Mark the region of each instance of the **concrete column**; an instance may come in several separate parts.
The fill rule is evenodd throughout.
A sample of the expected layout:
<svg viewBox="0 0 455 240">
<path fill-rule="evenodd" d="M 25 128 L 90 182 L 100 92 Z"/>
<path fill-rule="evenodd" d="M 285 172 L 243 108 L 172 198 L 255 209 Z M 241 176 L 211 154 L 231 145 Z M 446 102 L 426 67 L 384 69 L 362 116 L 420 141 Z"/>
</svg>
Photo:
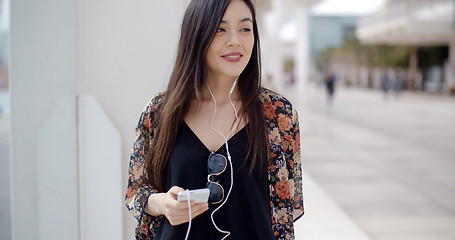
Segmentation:
<svg viewBox="0 0 455 240">
<path fill-rule="evenodd" d="M 452 40 L 449 44 L 449 76 L 447 76 L 447 85 L 451 94 L 455 94 L 455 41 L 453 38 Z"/>
<path fill-rule="evenodd" d="M 78 15 L 77 0 L 44 0 L 40 1 L 28 0 L 15 0 L 10 2 L 10 83 L 11 105 L 11 168 L 12 188 L 11 193 L 12 239 L 17 240 L 28 239 L 51 240 L 63 239 L 74 240 L 79 239 L 78 190 L 77 113 L 77 19 Z"/>
<path fill-rule="evenodd" d="M 284 63 L 282 45 L 279 34 L 282 26 L 282 7 L 283 3 L 279 0 L 273 0 L 272 2 L 270 11 L 264 14 L 264 18 L 260 24 L 263 24 L 265 31 L 260 35 L 262 43 L 263 63 L 263 68 L 265 77 L 265 85 L 270 88 L 278 92 L 282 92 L 284 88 Z"/>
<path fill-rule="evenodd" d="M 309 11 L 307 7 L 302 4 L 297 6 L 295 13 L 296 21 L 298 26 L 297 33 L 295 57 L 295 69 L 297 89 L 298 91 L 302 91 L 308 84 L 310 72 L 309 65 L 310 67 L 309 38 Z"/>
<path fill-rule="evenodd" d="M 290 76 L 286 76 L 284 67 L 286 58 L 292 58 L 294 61 L 294 70 L 295 86 L 291 89 L 297 91 L 302 90 L 309 76 L 309 61 L 308 16 L 308 8 L 305 3 L 299 2 L 276 0 L 271 0 L 271 7 L 267 13 L 263 14 L 262 24 L 265 25 L 264 30 L 261 34 L 262 47 L 264 55 L 264 70 L 266 75 L 270 76 L 271 80 L 268 86 L 283 94 L 291 88 L 286 88 Z M 295 28 L 295 35 L 290 36 L 286 35 L 286 39 L 281 38 L 285 24 L 292 24 Z"/>
</svg>

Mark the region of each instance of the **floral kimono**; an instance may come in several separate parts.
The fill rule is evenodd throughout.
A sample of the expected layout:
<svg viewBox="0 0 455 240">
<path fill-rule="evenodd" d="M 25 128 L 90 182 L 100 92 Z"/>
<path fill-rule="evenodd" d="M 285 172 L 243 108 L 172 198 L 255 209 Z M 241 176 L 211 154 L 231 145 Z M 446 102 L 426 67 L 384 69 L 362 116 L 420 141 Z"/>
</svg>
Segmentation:
<svg viewBox="0 0 455 240">
<path fill-rule="evenodd" d="M 271 221 L 273 230 L 277 240 L 284 240 L 295 239 L 294 232 L 294 222 L 304 214 L 303 201 L 303 192 L 300 147 L 300 137 L 297 113 L 289 101 L 273 91 L 262 88 L 259 97 L 263 107 L 269 141 L 268 176 Z M 135 139 L 132 149 L 129 171 L 128 185 L 125 200 L 128 210 L 133 214 L 137 221 L 136 234 L 136 239 L 153 239 L 164 216 L 152 216 L 144 212 L 149 196 L 158 192 L 150 186 L 145 184 L 143 172 L 146 153 L 154 136 L 154 131 L 157 126 L 157 114 L 163 102 L 164 93 L 160 93 L 152 98 L 142 113 L 136 129 Z"/>
</svg>

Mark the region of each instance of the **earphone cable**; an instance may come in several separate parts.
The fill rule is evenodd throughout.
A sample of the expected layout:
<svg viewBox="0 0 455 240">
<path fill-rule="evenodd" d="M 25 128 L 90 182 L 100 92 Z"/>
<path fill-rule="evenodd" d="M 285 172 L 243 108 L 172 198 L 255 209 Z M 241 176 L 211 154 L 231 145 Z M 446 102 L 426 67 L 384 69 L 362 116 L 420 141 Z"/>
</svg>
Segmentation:
<svg viewBox="0 0 455 240">
<path fill-rule="evenodd" d="M 216 100 L 212 92 L 208 83 L 207 84 L 210 93 L 215 103 L 215 108 L 211 123 L 211 128 L 216 132 L 221 135 L 224 139 L 228 158 L 231 170 L 231 184 L 228 192 L 225 199 L 211 214 L 211 219 L 213 224 L 218 231 L 227 234 L 221 239 L 223 240 L 227 238 L 230 234 L 230 232 L 228 231 L 221 230 L 216 224 L 214 220 L 214 213 L 220 209 L 227 201 L 229 197 L 233 187 L 233 170 L 232 159 L 229 151 L 228 140 L 229 137 L 237 127 L 238 125 L 238 115 L 235 106 L 232 101 L 231 96 L 238 78 L 237 76 L 237 78 L 234 82 L 229 94 L 229 100 L 234 110 L 235 114 L 235 121 L 234 126 L 231 130 L 227 137 L 219 131 L 213 126 L 214 119 L 216 114 L 217 106 Z"/>
<path fill-rule="evenodd" d="M 216 117 L 217 105 L 216 100 L 212 92 L 208 83 L 207 82 L 208 89 L 214 101 L 215 105 L 214 113 L 212 119 L 211 124 L 211 128 L 220 135 L 224 138 L 227 153 L 227 157 L 229 161 L 231 172 L 230 177 L 231 175 L 231 184 L 228 192 L 225 199 L 211 214 L 211 219 L 214 226 L 219 232 L 227 234 L 221 239 L 223 240 L 227 238 L 231 232 L 222 230 L 217 226 L 214 220 L 214 213 L 220 209 L 227 201 L 229 197 L 233 187 L 233 170 L 232 159 L 229 151 L 228 140 L 232 133 L 237 129 L 238 123 L 238 114 L 234 104 L 232 103 L 231 95 L 235 87 L 238 77 L 237 77 L 232 86 L 230 90 L 229 96 L 229 100 L 234 110 L 235 116 L 235 120 L 234 125 L 227 137 L 219 131 L 213 126 L 215 115 Z M 189 223 L 186 235 L 185 240 L 187 240 L 191 229 L 192 218 L 191 213 L 191 209 L 190 198 L 188 189 L 186 189 L 189 212 Z"/>
<path fill-rule="evenodd" d="M 187 230 L 186 237 L 185 235 L 185 240 L 187 240 L 191 229 L 192 220 L 191 207 L 190 199 L 189 190 L 187 189 L 186 191 L 187 195 L 187 199 L 189 211 L 189 224 Z"/>
</svg>

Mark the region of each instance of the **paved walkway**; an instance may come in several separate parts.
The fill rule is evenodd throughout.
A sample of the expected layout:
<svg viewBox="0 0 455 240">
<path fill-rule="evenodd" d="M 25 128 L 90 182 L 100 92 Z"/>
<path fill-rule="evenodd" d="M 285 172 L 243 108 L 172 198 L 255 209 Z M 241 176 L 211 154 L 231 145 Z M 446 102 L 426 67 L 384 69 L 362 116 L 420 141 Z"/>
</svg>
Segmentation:
<svg viewBox="0 0 455 240">
<path fill-rule="evenodd" d="M 314 180 L 308 172 L 304 172 L 305 195 L 309 197 L 304 198 L 306 211 L 304 216 L 297 221 L 295 225 L 296 240 L 366 240 L 371 239 L 359 227 L 327 194 Z"/>
<path fill-rule="evenodd" d="M 297 239 L 357 239 L 344 236 L 358 236 L 364 233 L 373 240 L 442 240 L 455 239 L 455 98 L 437 97 L 415 94 L 403 94 L 397 99 L 390 95 L 386 100 L 379 91 L 355 89 L 338 89 L 332 106 L 327 105 L 325 91 L 309 86 L 305 92 L 297 94 L 287 94 L 299 111 L 302 135 L 302 154 L 308 182 L 305 186 L 306 215 L 303 221 L 297 225 Z M 348 231 L 340 232 L 340 237 L 333 233 L 339 231 L 333 228 L 338 224 Z M 317 214 L 322 209 L 333 209 L 325 211 L 323 217 Z M 318 192 L 326 192 L 322 195 L 324 200 L 317 200 L 322 197 Z M 337 237 L 326 238 L 332 234 Z M 313 220 L 318 222 L 315 227 Z"/>
</svg>

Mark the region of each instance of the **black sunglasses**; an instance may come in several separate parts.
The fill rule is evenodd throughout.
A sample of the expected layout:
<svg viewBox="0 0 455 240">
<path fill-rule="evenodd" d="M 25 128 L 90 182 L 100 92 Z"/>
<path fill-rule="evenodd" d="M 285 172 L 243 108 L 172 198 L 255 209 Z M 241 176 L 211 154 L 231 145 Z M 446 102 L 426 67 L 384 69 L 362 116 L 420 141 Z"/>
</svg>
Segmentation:
<svg viewBox="0 0 455 240">
<path fill-rule="evenodd" d="M 213 204 L 218 204 L 223 200 L 224 196 L 224 190 L 219 181 L 214 181 L 214 177 L 219 175 L 224 172 L 227 166 L 227 160 L 225 156 L 216 153 L 212 151 L 209 156 L 207 166 L 208 172 L 207 183 L 207 187 L 210 191 L 208 203 Z"/>
</svg>

